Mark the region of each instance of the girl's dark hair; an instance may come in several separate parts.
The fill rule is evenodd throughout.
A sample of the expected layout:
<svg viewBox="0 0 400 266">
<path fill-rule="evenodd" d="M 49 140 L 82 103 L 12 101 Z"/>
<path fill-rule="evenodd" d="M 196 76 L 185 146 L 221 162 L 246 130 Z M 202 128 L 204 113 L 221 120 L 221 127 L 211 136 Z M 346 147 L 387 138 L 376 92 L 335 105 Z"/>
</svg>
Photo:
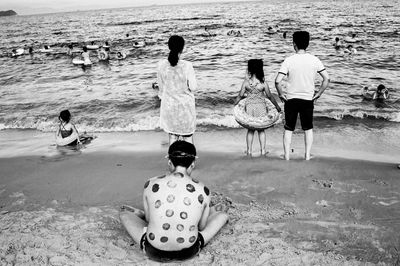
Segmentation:
<svg viewBox="0 0 400 266">
<path fill-rule="evenodd" d="M 178 54 L 181 53 L 184 47 L 185 42 L 183 38 L 183 37 L 175 35 L 174 35 L 169 38 L 168 45 L 170 52 L 168 58 L 169 63 L 170 61 L 171 66 L 176 66 L 179 60 Z"/>
<path fill-rule="evenodd" d="M 70 112 L 68 110 L 64 110 L 60 112 L 59 119 L 67 123 L 69 123 L 71 116 Z"/>
<path fill-rule="evenodd" d="M 250 59 L 248 62 L 248 71 L 250 75 L 255 75 L 258 80 L 262 83 L 264 83 L 265 77 L 264 79 L 263 62 L 261 59 Z"/>
</svg>

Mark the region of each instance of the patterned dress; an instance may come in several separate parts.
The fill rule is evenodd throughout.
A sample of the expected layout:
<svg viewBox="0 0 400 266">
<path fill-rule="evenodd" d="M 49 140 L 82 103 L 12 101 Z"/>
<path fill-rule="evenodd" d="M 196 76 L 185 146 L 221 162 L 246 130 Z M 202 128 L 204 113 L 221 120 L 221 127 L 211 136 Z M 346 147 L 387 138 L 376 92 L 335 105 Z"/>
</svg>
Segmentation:
<svg viewBox="0 0 400 266">
<path fill-rule="evenodd" d="M 181 59 L 176 66 L 172 67 L 167 59 L 159 61 L 157 75 L 159 87 L 159 96 L 161 100 L 160 115 L 160 127 L 167 133 L 179 135 L 190 135 L 194 133 L 196 126 L 196 120 L 195 99 L 193 93 L 197 88 L 197 84 L 193 67 L 191 63 Z"/>
<path fill-rule="evenodd" d="M 255 81 L 253 81 L 249 79 L 248 81 L 249 81 L 250 88 L 246 88 L 247 97 L 246 98 L 245 105 L 245 109 L 246 113 L 252 116 L 257 117 L 266 116 L 268 111 L 267 110 L 267 106 L 265 100 L 265 96 L 263 92 L 264 90 L 264 85 L 260 83 L 259 79 L 255 79 Z"/>
</svg>

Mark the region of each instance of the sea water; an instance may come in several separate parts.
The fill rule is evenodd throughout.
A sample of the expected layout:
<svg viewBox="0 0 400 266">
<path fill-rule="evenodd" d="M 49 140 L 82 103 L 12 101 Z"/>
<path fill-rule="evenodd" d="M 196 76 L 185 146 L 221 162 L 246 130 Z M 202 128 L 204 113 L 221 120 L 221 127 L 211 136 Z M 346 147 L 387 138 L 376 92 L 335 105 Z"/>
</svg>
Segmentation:
<svg viewBox="0 0 400 266">
<path fill-rule="evenodd" d="M 173 34 L 182 35 L 187 42 L 181 58 L 193 62 L 199 87 L 195 90 L 198 131 L 239 128 L 232 114 L 233 101 L 237 95 L 246 72 L 247 60 L 253 58 L 263 58 L 266 78 L 271 90 L 275 94 L 274 79 L 283 60 L 294 52 L 291 37 L 295 30 L 308 30 L 312 36 L 308 51 L 320 58 L 329 73 L 331 81 L 330 86 L 315 105 L 315 128 L 325 132 L 340 133 L 343 138 L 350 134 L 355 140 L 366 141 L 372 136 L 379 136 L 386 148 L 396 144 L 400 135 L 399 91 L 400 5 L 390 0 L 371 1 L 343 0 L 318 1 L 292 0 L 180 5 L 172 6 L 155 6 L 10 17 L 0 18 L 0 35 L 2 39 L 0 50 L 0 129 L 33 129 L 46 132 L 56 130 L 58 113 L 64 109 L 69 109 L 80 131 L 101 132 L 158 130 L 160 100 L 151 85 L 156 79 L 156 63 L 168 55 L 167 40 Z M 66 55 L 67 45 L 72 43 L 77 51 L 93 41 L 100 46 L 107 40 L 111 45 L 111 60 L 107 63 L 99 62 L 95 51 L 90 54 L 94 65 L 87 69 L 71 64 L 72 58 Z M 381 83 L 390 88 L 390 99 L 384 103 L 364 100 L 360 95 L 362 87 L 368 86 L 372 89 Z M 360 42 L 351 44 L 358 50 L 357 54 L 350 56 L 341 50 L 335 50 L 333 44 L 336 36 L 342 40 L 354 33 Z M 10 55 L 12 49 L 31 47 L 36 51 L 32 60 L 28 54 L 13 59 Z M 115 60 L 115 54 L 118 50 L 128 54 L 126 60 Z M 47 53 L 38 53 L 42 45 L 49 45 L 53 51 Z M 227 36 L 230 30 L 241 31 L 242 37 Z M 269 25 L 279 29 L 276 34 L 268 34 Z M 146 42 L 144 47 L 134 47 L 134 42 Z M 317 77 L 317 86 L 322 81 Z M 283 32 L 287 32 L 287 37 L 283 38 Z"/>
</svg>

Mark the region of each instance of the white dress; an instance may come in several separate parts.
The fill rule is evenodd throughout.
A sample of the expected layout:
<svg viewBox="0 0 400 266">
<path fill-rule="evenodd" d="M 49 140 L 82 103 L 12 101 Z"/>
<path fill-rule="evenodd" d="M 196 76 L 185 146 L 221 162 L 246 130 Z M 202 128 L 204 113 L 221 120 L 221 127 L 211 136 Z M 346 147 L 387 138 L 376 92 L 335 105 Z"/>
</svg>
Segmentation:
<svg viewBox="0 0 400 266">
<path fill-rule="evenodd" d="M 195 99 L 193 92 L 198 88 L 192 63 L 184 60 L 179 60 L 176 66 L 172 67 L 167 59 L 159 61 L 157 74 L 159 89 L 159 96 L 161 100 L 160 115 L 160 127 L 167 133 L 179 135 L 190 135 L 194 133 L 196 125 Z"/>
</svg>

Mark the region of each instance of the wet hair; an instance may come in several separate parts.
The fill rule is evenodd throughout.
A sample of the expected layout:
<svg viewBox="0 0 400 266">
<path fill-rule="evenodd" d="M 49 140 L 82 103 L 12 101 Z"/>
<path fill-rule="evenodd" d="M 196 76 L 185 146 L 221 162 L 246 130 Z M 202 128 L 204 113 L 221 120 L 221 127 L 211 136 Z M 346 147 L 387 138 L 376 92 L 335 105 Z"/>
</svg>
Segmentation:
<svg viewBox="0 0 400 266">
<path fill-rule="evenodd" d="M 187 168 L 192 164 L 196 157 L 196 149 L 194 145 L 188 142 L 179 140 L 171 144 L 168 151 L 168 157 L 169 159 L 175 167 L 180 166 Z"/>
<path fill-rule="evenodd" d="M 107 40 L 105 43 L 106 46 L 109 46 L 109 42 Z"/>
<path fill-rule="evenodd" d="M 335 40 L 337 43 L 339 41 L 339 37 L 336 37 Z"/>
<path fill-rule="evenodd" d="M 68 110 L 64 110 L 60 112 L 59 119 L 60 120 L 64 122 L 69 123 L 70 119 L 71 119 L 71 115 L 69 111 Z"/>
<path fill-rule="evenodd" d="M 383 84 L 379 84 L 381 85 L 378 85 L 377 90 L 377 91 L 381 92 L 380 91 L 387 89 L 386 88 Z"/>
<path fill-rule="evenodd" d="M 92 40 L 91 45 L 94 45 L 96 43 L 93 41 Z"/>
<path fill-rule="evenodd" d="M 29 53 L 32 54 L 33 52 L 33 48 L 31 47 L 29 47 Z"/>
<path fill-rule="evenodd" d="M 106 47 L 105 50 L 106 51 L 108 52 L 110 50 L 109 47 Z"/>
<path fill-rule="evenodd" d="M 168 57 L 168 61 L 169 61 L 171 66 L 176 66 L 179 60 L 178 54 L 181 53 L 184 47 L 185 42 L 183 38 L 183 37 L 175 35 L 174 35 L 169 38 L 168 45 L 170 52 Z"/>
<path fill-rule="evenodd" d="M 83 48 L 84 53 L 85 52 L 87 52 L 87 47 L 85 45 Z"/>
<path fill-rule="evenodd" d="M 352 35 L 352 38 L 355 38 L 356 36 L 356 34 L 354 32 Z"/>
<path fill-rule="evenodd" d="M 287 34 L 286 30 L 284 33 L 283 31 L 283 38 L 287 39 L 286 38 Z"/>
<path fill-rule="evenodd" d="M 300 49 L 306 50 L 309 44 L 310 36 L 309 32 L 305 31 L 297 31 L 293 33 L 293 41 L 295 45 L 296 43 L 297 48 Z"/>
<path fill-rule="evenodd" d="M 127 32 L 126 37 L 129 37 L 129 34 Z"/>
<path fill-rule="evenodd" d="M 262 83 L 264 83 L 265 77 L 264 79 L 263 62 L 261 59 L 250 59 L 248 62 L 248 71 L 250 75 L 255 75 L 258 80 Z"/>
<path fill-rule="evenodd" d="M 73 49 L 73 45 L 71 44 L 69 44 L 68 47 L 69 49 Z"/>
</svg>

